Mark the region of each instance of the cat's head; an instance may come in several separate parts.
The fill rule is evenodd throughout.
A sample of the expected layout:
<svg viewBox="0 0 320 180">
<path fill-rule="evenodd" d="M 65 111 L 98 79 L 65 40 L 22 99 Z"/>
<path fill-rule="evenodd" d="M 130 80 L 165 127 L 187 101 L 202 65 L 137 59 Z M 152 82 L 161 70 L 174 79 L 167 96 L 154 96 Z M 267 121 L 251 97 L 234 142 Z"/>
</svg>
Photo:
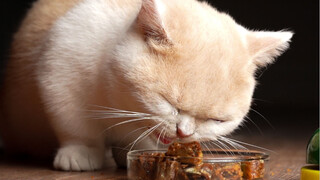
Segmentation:
<svg viewBox="0 0 320 180">
<path fill-rule="evenodd" d="M 255 71 L 259 68 L 269 64 L 288 47 L 288 43 L 292 36 L 292 32 L 265 32 L 251 31 L 237 24 L 229 15 L 219 12 L 205 3 L 201 3 L 193 0 L 144 0 L 133 29 L 118 48 L 121 53 L 117 55 L 122 69 L 125 73 L 127 78 L 135 88 L 135 95 L 152 114 L 159 116 L 155 121 L 162 124 L 154 131 L 164 137 L 160 138 L 164 144 L 177 137 L 187 141 L 194 140 L 212 140 L 220 136 L 230 133 L 240 125 L 249 110 L 255 85 Z"/>
</svg>

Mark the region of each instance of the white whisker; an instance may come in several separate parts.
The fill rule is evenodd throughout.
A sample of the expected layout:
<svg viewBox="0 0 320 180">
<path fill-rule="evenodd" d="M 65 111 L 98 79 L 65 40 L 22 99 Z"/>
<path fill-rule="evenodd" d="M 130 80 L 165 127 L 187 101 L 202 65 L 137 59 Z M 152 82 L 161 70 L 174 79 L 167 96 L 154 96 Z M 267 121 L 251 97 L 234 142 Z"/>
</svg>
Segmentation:
<svg viewBox="0 0 320 180">
<path fill-rule="evenodd" d="M 151 131 L 151 129 L 147 129 L 147 130 L 140 134 L 138 138 L 134 141 L 130 143 L 126 146 L 125 145 L 125 149 L 127 149 L 130 151 L 132 148 L 132 147 L 128 149 L 128 148 L 130 145 L 131 145 L 138 139 L 146 134 Z M 153 127 L 155 127 L 154 125 Z"/>
<path fill-rule="evenodd" d="M 158 144 L 159 146 L 159 141 L 163 132 L 165 129 L 165 127 L 163 127 L 157 139 L 157 144 L 156 142 L 157 147 L 157 151 L 159 149 Z"/>
<path fill-rule="evenodd" d="M 273 125 L 271 124 L 269 120 L 268 121 L 266 117 L 265 117 L 260 113 L 256 110 L 252 108 L 251 109 L 251 110 L 263 118 L 267 123 L 273 130 L 275 129 Z"/>
<path fill-rule="evenodd" d="M 141 138 L 140 137 L 140 136 L 144 136 L 146 134 L 150 131 L 151 131 L 151 129 L 147 129 L 147 130 L 140 134 L 138 138 L 137 139 Z M 134 141 L 130 143 L 126 146 L 123 148 L 129 151 L 132 149 L 130 148 L 129 150 L 128 148 Z M 117 154 L 119 154 L 123 151 L 121 151 Z M 153 126 L 152 128 L 156 126 L 158 125 Z"/>
<path fill-rule="evenodd" d="M 247 126 L 247 121 L 242 121 L 244 122 L 240 124 L 240 127 L 244 127 L 247 129 L 245 130 L 249 130 L 248 131 L 251 135 L 252 133 L 251 129 Z"/>
<path fill-rule="evenodd" d="M 93 119 L 100 119 L 117 118 L 129 118 L 146 117 L 156 117 L 149 114 L 137 112 L 121 112 L 117 111 L 103 110 L 86 110 L 91 113 L 88 116 L 88 118 Z"/>
<path fill-rule="evenodd" d="M 213 156 L 213 154 L 211 150 L 205 143 L 200 143 L 205 146 L 212 156 Z"/>
<path fill-rule="evenodd" d="M 140 114 L 151 115 L 149 114 L 138 112 L 122 112 L 110 110 L 85 110 L 89 112 L 104 113 L 110 113 L 125 114 Z"/>
<path fill-rule="evenodd" d="M 217 146 L 208 141 L 205 142 L 203 142 L 201 143 L 206 144 L 206 146 L 211 148 L 212 149 L 216 151 L 214 152 L 217 152 L 216 148 L 217 150 Z"/>
<path fill-rule="evenodd" d="M 168 126 L 165 124 L 165 128 L 163 136 L 165 139 L 167 132 L 166 127 Z"/>
<path fill-rule="evenodd" d="M 147 132 L 145 132 L 138 137 L 134 142 L 129 144 L 129 145 L 133 144 L 132 145 L 130 149 L 130 152 L 135 145 L 136 144 L 141 141 L 146 137 L 150 135 L 153 131 L 159 127 L 164 121 L 163 121 L 158 124 L 149 129 L 149 131 Z"/>
<path fill-rule="evenodd" d="M 222 142 L 218 140 L 220 139 L 216 140 L 216 142 L 222 145 L 226 151 L 230 153 L 230 155 L 234 155 L 233 151 L 227 146 Z"/>
<path fill-rule="evenodd" d="M 130 149 L 131 152 L 131 150 L 134 146 L 136 144 L 141 141 L 146 137 L 148 136 L 156 129 L 162 124 L 162 122 L 160 123 L 152 128 L 151 127 L 150 131 L 145 134 L 141 135 L 143 136 L 140 135 L 133 143 Z"/>
<path fill-rule="evenodd" d="M 131 134 L 136 132 L 142 129 L 147 128 L 149 127 L 147 126 L 143 126 L 145 127 L 141 127 L 134 130 L 126 134 L 126 136 L 125 136 L 120 140 L 118 144 L 122 144 L 120 143 Z"/>
<path fill-rule="evenodd" d="M 215 141 L 210 141 L 208 142 L 220 148 L 220 150 L 224 151 L 224 153 L 228 154 L 221 146 L 215 143 Z"/>
<path fill-rule="evenodd" d="M 89 106 L 97 107 L 102 109 L 113 110 L 113 112 L 117 112 L 128 113 L 136 113 L 148 115 L 152 115 L 150 114 L 140 112 L 136 112 L 132 111 L 124 110 L 114 108 L 102 106 L 96 105 L 91 105 Z"/>
<path fill-rule="evenodd" d="M 229 144 L 234 148 L 237 150 L 247 150 L 249 149 L 235 142 L 230 141 L 228 138 L 220 136 L 219 139 Z"/>
<path fill-rule="evenodd" d="M 96 113 L 88 117 L 91 119 L 108 119 L 123 118 L 134 118 L 151 117 L 149 116 L 138 115 L 130 114 L 100 114 Z"/>
<path fill-rule="evenodd" d="M 227 139 L 233 142 L 236 142 L 237 143 L 246 145 L 252 147 L 263 150 L 274 153 L 274 154 L 278 154 L 276 152 L 266 148 L 251 144 L 237 140 L 229 138 Z"/>
<path fill-rule="evenodd" d="M 115 124 L 111 126 L 109 126 L 109 127 L 102 131 L 100 135 L 104 134 L 104 133 L 112 128 L 116 127 L 117 126 L 129 123 L 141 121 L 148 120 L 152 119 L 153 118 L 145 117 L 143 118 L 132 119 L 120 122 Z"/>
<path fill-rule="evenodd" d="M 246 117 L 247 119 L 256 126 L 260 133 L 260 134 L 264 134 L 263 133 L 260 127 L 252 120 L 247 116 Z"/>
</svg>

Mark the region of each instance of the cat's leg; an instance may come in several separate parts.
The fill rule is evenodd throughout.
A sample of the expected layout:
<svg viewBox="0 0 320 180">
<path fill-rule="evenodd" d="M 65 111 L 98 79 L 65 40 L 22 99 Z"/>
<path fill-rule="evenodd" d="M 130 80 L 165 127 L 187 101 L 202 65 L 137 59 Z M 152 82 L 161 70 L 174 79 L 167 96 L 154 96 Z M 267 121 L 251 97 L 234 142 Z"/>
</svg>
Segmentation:
<svg viewBox="0 0 320 180">
<path fill-rule="evenodd" d="M 83 122 L 83 119 L 68 119 L 69 123 L 63 123 L 64 119 L 53 119 L 50 121 L 55 121 L 56 125 L 54 125 L 60 144 L 60 148 L 58 150 L 53 163 L 55 168 L 57 169 L 69 171 L 89 171 L 101 169 L 103 167 L 103 163 L 105 159 L 104 155 L 105 151 L 103 138 L 93 132 L 101 132 L 99 128 L 96 128 L 89 124 Z"/>
<path fill-rule="evenodd" d="M 86 119 L 88 116 L 78 111 L 85 111 L 83 107 L 73 102 L 73 107 L 69 108 L 65 105 L 60 106 L 65 109 L 59 113 L 60 116 L 58 116 L 50 120 L 54 126 L 55 131 L 60 143 L 60 147 L 58 151 L 54 160 L 54 168 L 69 171 L 85 171 L 101 169 L 103 165 L 104 159 L 104 140 L 100 133 L 102 130 L 100 125 L 90 119 Z M 64 110 L 69 109 L 66 111 Z"/>
<path fill-rule="evenodd" d="M 42 100 L 44 103 L 44 107 L 60 145 L 54 160 L 54 167 L 57 169 L 69 171 L 85 171 L 101 169 L 103 165 L 105 149 L 104 144 L 104 138 L 101 133 L 104 127 L 98 120 L 91 119 L 88 117 L 87 104 L 92 102 L 92 98 L 96 88 L 92 79 L 90 82 L 90 76 L 83 77 L 78 74 L 72 74 L 72 72 L 65 72 L 60 69 L 53 69 L 52 73 L 44 72 L 39 75 L 39 82 L 41 89 Z M 90 86 L 81 80 L 85 78 L 89 79 Z"/>
<path fill-rule="evenodd" d="M 69 171 L 88 171 L 100 169 L 102 168 L 104 160 L 105 160 L 104 155 L 105 150 L 104 145 L 104 139 L 98 133 L 102 131 L 101 129 L 94 124 L 90 124 L 90 120 L 83 118 L 87 116 L 81 113 L 76 112 L 80 111 L 72 108 L 65 112 L 64 113 L 60 112 L 59 116 L 51 119 L 51 125 L 52 123 L 59 141 L 60 146 L 54 160 L 54 167 L 57 169 Z M 65 109 L 69 109 L 65 106 L 61 106 Z M 74 116 L 70 116 L 71 113 Z"/>
<path fill-rule="evenodd" d="M 58 151 L 57 155 L 55 157 L 54 162 L 54 166 L 57 170 L 58 169 L 69 171 L 69 170 L 74 171 L 91 171 L 101 169 L 103 165 L 104 157 L 104 152 L 103 148 L 95 147 L 90 147 L 86 145 L 74 144 L 69 144 L 61 147 Z"/>
</svg>

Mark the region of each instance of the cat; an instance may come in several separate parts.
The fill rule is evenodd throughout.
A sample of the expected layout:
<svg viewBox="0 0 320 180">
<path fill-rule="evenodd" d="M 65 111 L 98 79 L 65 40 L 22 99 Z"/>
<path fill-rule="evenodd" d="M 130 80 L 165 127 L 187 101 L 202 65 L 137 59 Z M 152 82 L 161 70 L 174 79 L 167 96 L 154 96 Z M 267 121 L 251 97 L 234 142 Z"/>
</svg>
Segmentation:
<svg viewBox="0 0 320 180">
<path fill-rule="evenodd" d="M 89 171 L 103 168 L 105 151 L 113 146 L 120 147 L 112 152 L 118 166 L 125 165 L 125 158 L 119 155 L 120 149 L 154 149 L 177 140 L 185 142 L 214 140 L 230 133 L 242 124 L 244 118 L 249 111 L 256 82 L 255 77 L 256 70 L 273 63 L 275 58 L 287 49 L 293 33 L 289 31 L 252 31 L 238 24 L 227 14 L 218 11 L 207 3 L 192 0 L 38 0 L 29 11 L 20 28 L 15 35 L 1 95 L 1 132 L 8 152 L 25 152 L 41 156 L 53 154 L 57 150 L 53 164 L 56 169 L 70 171 Z"/>
</svg>

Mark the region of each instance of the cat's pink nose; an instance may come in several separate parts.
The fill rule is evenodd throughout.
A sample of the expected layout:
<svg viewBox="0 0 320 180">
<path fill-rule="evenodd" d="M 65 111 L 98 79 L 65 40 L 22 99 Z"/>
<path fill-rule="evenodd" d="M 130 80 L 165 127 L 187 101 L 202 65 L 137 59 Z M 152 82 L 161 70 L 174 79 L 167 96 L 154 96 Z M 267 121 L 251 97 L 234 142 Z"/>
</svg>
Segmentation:
<svg viewBox="0 0 320 180">
<path fill-rule="evenodd" d="M 189 134 L 183 131 L 183 130 L 178 127 L 177 128 L 177 136 L 180 138 L 186 138 L 191 136 L 192 134 L 193 133 L 189 133 Z"/>
</svg>

